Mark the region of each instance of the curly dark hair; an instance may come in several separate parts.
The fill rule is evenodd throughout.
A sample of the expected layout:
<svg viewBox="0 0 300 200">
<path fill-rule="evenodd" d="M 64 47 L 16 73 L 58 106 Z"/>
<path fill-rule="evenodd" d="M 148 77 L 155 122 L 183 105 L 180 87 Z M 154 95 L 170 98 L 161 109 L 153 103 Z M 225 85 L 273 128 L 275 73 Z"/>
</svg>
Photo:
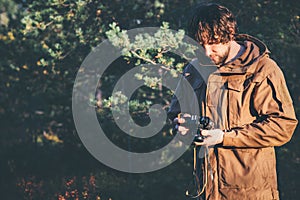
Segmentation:
<svg viewBox="0 0 300 200">
<path fill-rule="evenodd" d="M 191 19 L 188 32 L 189 32 L 190 37 L 194 38 L 197 41 L 202 45 L 207 44 L 211 44 L 226 43 L 234 39 L 237 32 L 237 25 L 236 20 L 234 16 L 231 11 L 230 11 L 225 7 L 218 4 L 203 4 L 196 7 L 192 15 L 192 19 Z"/>
</svg>

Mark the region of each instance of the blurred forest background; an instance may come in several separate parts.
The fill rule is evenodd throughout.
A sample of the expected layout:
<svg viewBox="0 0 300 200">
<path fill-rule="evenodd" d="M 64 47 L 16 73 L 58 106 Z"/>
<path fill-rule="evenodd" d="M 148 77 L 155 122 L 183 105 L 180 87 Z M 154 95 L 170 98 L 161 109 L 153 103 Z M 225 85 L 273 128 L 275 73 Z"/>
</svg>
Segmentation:
<svg viewBox="0 0 300 200">
<path fill-rule="evenodd" d="M 0 199 L 65 199 L 132 200 L 165 199 L 180 200 L 185 199 L 185 189 L 192 179 L 192 154 L 189 150 L 179 159 L 171 165 L 159 171 L 143 174 L 129 174 L 110 169 L 99 162 L 88 153 L 77 135 L 72 116 L 72 91 L 76 74 L 82 62 L 91 50 L 112 34 L 111 30 L 116 27 L 109 25 L 114 22 L 124 30 L 141 27 L 161 27 L 164 21 L 169 23 L 169 28 L 175 30 L 181 29 L 186 30 L 187 17 L 193 6 L 204 1 L 196 0 L 102 0 L 0 0 L 0 132 Z M 223 4 L 236 14 L 240 33 L 247 33 L 257 37 L 266 43 L 273 57 L 284 72 L 290 92 L 294 101 L 297 117 L 300 113 L 300 70 L 299 66 L 300 60 L 300 15 L 299 2 L 292 0 L 223 0 L 214 2 Z M 281 199 L 286 200 L 299 199 L 300 168 L 299 129 L 297 129 L 291 141 L 282 147 L 277 148 L 277 157 L 278 177 Z M 101 81 L 101 102 L 96 101 L 100 121 L 106 120 L 102 125 L 110 129 L 110 138 L 119 138 L 113 135 L 118 132 L 110 115 L 109 106 L 112 87 L 121 75 L 140 61 L 133 56 L 126 59 L 121 58 L 115 61 Z M 146 95 L 137 96 L 150 103 L 132 106 L 137 110 L 144 109 L 142 113 L 134 113 L 140 124 L 147 124 L 147 107 L 151 102 L 151 95 L 161 95 L 162 90 L 144 89 Z M 160 135 L 146 141 L 157 145 L 164 145 L 173 137 L 166 127 Z M 170 101 L 171 92 L 165 92 L 163 101 L 166 109 Z M 158 61 L 172 65 L 176 62 L 167 58 Z"/>
</svg>

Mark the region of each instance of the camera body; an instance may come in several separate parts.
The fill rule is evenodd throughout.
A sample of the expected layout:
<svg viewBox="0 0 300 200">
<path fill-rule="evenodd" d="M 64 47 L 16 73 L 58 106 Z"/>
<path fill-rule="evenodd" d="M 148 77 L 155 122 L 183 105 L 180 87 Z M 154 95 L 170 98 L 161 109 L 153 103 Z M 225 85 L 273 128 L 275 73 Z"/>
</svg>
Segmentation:
<svg viewBox="0 0 300 200">
<path fill-rule="evenodd" d="M 185 120 L 185 121 L 184 125 L 189 129 L 189 133 L 193 134 L 194 136 L 193 142 L 203 142 L 205 138 L 206 137 L 201 134 L 201 130 L 209 130 L 213 129 L 213 123 L 210 119 L 210 118 L 205 116 L 191 115 L 187 117 L 188 116 L 183 116 L 183 114 L 181 114 L 177 117 L 180 118 L 184 118 Z"/>
</svg>

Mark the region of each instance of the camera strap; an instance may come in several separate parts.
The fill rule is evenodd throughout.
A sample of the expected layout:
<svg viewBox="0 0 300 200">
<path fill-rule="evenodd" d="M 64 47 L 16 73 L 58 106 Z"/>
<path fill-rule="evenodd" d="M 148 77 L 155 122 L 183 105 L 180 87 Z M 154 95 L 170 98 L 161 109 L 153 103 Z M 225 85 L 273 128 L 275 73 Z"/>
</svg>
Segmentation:
<svg viewBox="0 0 300 200">
<path fill-rule="evenodd" d="M 213 175 L 213 173 L 210 161 L 209 151 L 207 146 L 205 146 L 206 151 L 205 149 L 206 152 L 205 153 L 205 158 L 207 155 L 206 163 L 207 161 L 207 167 L 210 173 L 211 178 L 212 182 L 214 178 Z"/>
<path fill-rule="evenodd" d="M 212 168 L 210 163 L 210 159 L 208 147 L 207 146 L 203 146 L 201 147 L 205 148 L 204 158 L 204 162 L 203 177 L 202 175 L 203 180 L 202 187 L 201 186 L 200 180 L 199 173 L 198 173 L 200 169 L 199 168 L 197 165 L 197 160 L 199 159 L 197 156 L 197 150 L 200 151 L 199 146 L 194 146 L 193 151 L 193 163 L 194 161 L 193 170 L 194 184 L 196 188 L 196 194 L 191 194 L 187 189 L 186 192 L 186 196 L 190 197 L 191 198 L 199 198 L 204 192 L 206 188 L 208 180 L 208 171 L 210 172 L 211 180 L 213 180 L 213 175 Z"/>
</svg>

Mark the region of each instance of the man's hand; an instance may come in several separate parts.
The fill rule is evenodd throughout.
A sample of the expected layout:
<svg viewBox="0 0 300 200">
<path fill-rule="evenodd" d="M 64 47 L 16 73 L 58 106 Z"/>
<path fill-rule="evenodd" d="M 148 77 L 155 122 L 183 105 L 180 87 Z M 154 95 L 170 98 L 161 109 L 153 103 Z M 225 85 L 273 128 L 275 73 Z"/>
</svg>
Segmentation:
<svg viewBox="0 0 300 200">
<path fill-rule="evenodd" d="M 178 125 L 177 129 L 180 134 L 182 135 L 186 135 L 188 133 L 189 129 L 184 126 Z M 175 117 L 174 122 L 179 124 L 183 124 L 185 123 L 185 119 L 183 118 L 176 118 Z M 184 114 L 184 117 L 189 117 L 192 115 L 188 114 Z"/>
<path fill-rule="evenodd" d="M 203 142 L 194 142 L 195 145 L 202 145 L 211 146 L 222 143 L 223 141 L 224 132 L 220 129 L 213 129 L 211 130 L 201 130 L 201 133 L 205 138 Z M 183 118 L 175 118 L 174 120 L 174 124 L 175 123 L 181 124 L 177 127 L 178 132 L 182 135 L 186 135 L 188 133 L 189 129 L 187 127 L 180 125 L 185 123 L 185 119 Z M 190 115 L 188 114 L 184 114 L 184 117 L 190 117 Z"/>
<path fill-rule="evenodd" d="M 224 132 L 222 130 L 218 129 L 214 129 L 212 130 L 203 130 L 202 129 L 201 134 L 206 137 L 205 138 L 203 142 L 194 142 L 195 145 L 202 145 L 211 146 L 222 143 L 223 141 Z"/>
</svg>

